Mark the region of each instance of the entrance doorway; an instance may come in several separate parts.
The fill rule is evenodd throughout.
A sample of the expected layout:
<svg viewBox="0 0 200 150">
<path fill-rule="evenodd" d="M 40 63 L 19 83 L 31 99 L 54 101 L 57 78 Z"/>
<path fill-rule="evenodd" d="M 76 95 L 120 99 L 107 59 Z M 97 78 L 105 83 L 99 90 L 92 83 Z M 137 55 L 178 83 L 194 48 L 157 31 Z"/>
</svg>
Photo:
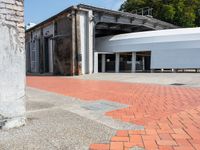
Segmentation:
<svg viewBox="0 0 200 150">
<path fill-rule="evenodd" d="M 116 57 L 115 59 L 115 54 L 107 54 L 106 57 L 106 67 L 105 71 L 108 72 L 115 72 L 115 61 Z"/>
<path fill-rule="evenodd" d="M 150 51 L 146 51 L 144 52 L 137 52 L 136 55 L 136 71 L 139 72 L 149 72 L 151 69 L 151 53 Z"/>
<path fill-rule="evenodd" d="M 53 43 L 51 38 L 49 37 L 47 38 L 45 38 L 44 41 L 44 73 L 53 73 Z"/>
<path fill-rule="evenodd" d="M 120 67 L 119 71 L 122 72 L 126 73 L 127 72 L 131 72 L 132 70 L 132 53 L 120 53 Z"/>
</svg>

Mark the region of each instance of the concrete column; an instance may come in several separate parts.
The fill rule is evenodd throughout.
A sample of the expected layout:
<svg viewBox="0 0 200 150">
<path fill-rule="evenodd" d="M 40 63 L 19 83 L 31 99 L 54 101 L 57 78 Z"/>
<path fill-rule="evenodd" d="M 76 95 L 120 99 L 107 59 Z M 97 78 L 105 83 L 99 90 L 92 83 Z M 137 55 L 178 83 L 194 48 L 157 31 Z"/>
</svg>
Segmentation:
<svg viewBox="0 0 200 150">
<path fill-rule="evenodd" d="M 143 70 L 144 72 L 145 68 L 145 57 L 142 57 Z"/>
<path fill-rule="evenodd" d="M 76 70 L 77 71 L 76 53 L 76 14 L 74 10 L 72 12 L 72 20 L 71 18 L 72 22 L 72 38 L 71 36 L 72 40 L 72 49 L 71 64 L 71 75 L 73 75 L 73 76 L 77 74 Z"/>
<path fill-rule="evenodd" d="M 98 53 L 96 51 L 94 54 L 94 73 L 98 73 Z"/>
<path fill-rule="evenodd" d="M 25 54 L 24 27 L 23 10 L 24 12 L 23 5 L 23 0 L 7 1 L 3 0 L 3 1 L 0 0 L 0 4 L 2 11 L 0 11 L 0 32 L 1 30 L 0 39 L 0 48 L 1 46 L 0 55 L 0 75 L 1 79 L 0 86 L 0 129 L 8 129 L 21 126 L 25 124 L 25 106 L 24 102 L 25 96 Z M 12 12 L 15 11 L 15 14 Z"/>
<path fill-rule="evenodd" d="M 88 13 L 88 23 L 89 21 L 88 28 L 88 35 L 89 33 L 88 38 L 88 47 L 89 49 L 88 48 L 89 52 L 89 74 L 92 74 L 94 71 L 94 44 L 93 46 L 94 42 L 94 28 L 93 15 L 93 11 L 89 10 Z"/>
<path fill-rule="evenodd" d="M 80 13 L 79 14 L 80 19 L 79 22 L 80 30 L 79 28 L 80 39 L 79 44 L 80 42 L 80 53 L 82 57 L 81 60 L 81 74 L 85 75 L 85 74 L 89 73 L 88 64 L 87 49 L 88 48 L 86 40 L 88 38 L 87 31 L 87 22 L 86 24 L 87 20 L 86 14 L 85 12 L 82 12 Z"/>
<path fill-rule="evenodd" d="M 49 72 L 53 74 L 53 41 L 50 39 L 48 39 L 49 51 Z"/>
<path fill-rule="evenodd" d="M 132 54 L 132 71 L 133 73 L 136 72 L 136 53 L 134 51 Z"/>
<path fill-rule="evenodd" d="M 105 68 L 106 66 L 106 54 L 102 54 L 102 72 L 103 74 L 106 70 Z"/>
<path fill-rule="evenodd" d="M 115 56 L 116 57 L 115 62 L 115 72 L 118 73 L 119 73 L 120 65 L 120 54 L 118 53 L 116 53 Z"/>
<path fill-rule="evenodd" d="M 176 73 L 177 71 L 177 69 L 172 69 L 172 73 Z"/>
<path fill-rule="evenodd" d="M 91 10 L 85 9 L 80 9 L 81 11 L 79 12 L 80 20 L 80 42 L 80 47 L 82 55 L 82 74 L 92 74 L 94 71 L 94 36 L 94 28 L 93 13 Z"/>
</svg>

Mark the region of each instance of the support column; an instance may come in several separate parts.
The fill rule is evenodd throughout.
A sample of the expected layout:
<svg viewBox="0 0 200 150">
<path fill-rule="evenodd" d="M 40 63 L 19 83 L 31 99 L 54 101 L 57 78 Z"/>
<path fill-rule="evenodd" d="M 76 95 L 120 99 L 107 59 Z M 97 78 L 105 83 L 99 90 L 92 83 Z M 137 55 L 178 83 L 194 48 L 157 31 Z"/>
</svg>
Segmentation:
<svg viewBox="0 0 200 150">
<path fill-rule="evenodd" d="M 104 73 L 106 69 L 105 70 L 106 64 L 106 54 L 102 54 L 102 73 Z"/>
<path fill-rule="evenodd" d="M 119 73 L 120 65 L 120 54 L 118 53 L 116 53 L 115 56 L 116 57 L 115 62 L 115 72 L 118 73 Z"/>
<path fill-rule="evenodd" d="M 132 72 L 135 73 L 136 71 L 136 53 L 134 52 L 132 52 Z"/>
<path fill-rule="evenodd" d="M 94 54 L 94 73 L 98 73 L 98 53 L 96 51 Z"/>
<path fill-rule="evenodd" d="M 145 57 L 143 56 L 142 58 L 143 70 L 144 72 L 145 70 Z"/>
<path fill-rule="evenodd" d="M 81 69 L 81 74 L 84 75 L 89 73 L 88 68 L 88 63 L 87 48 L 87 44 L 86 39 L 88 38 L 87 31 L 87 20 L 86 13 L 84 12 L 79 12 L 79 32 L 80 40 L 79 38 L 80 48 L 79 53 L 81 57 L 80 61 Z"/>
<path fill-rule="evenodd" d="M 78 73 L 75 72 L 77 71 L 77 67 L 76 62 L 77 64 L 76 57 L 76 49 L 77 51 L 76 46 L 76 13 L 73 9 L 72 14 L 72 38 L 71 36 L 72 40 L 72 46 L 71 61 L 71 75 L 74 76 Z"/>
<path fill-rule="evenodd" d="M 172 73 L 176 73 L 177 71 L 177 69 L 172 69 Z"/>
<path fill-rule="evenodd" d="M 1 46 L 0 55 L 0 75 L 1 79 L 0 86 L 0 129 L 8 129 L 21 126 L 25 124 L 25 66 L 25 51 L 24 18 L 23 11 L 24 13 L 23 4 L 24 0 L 20 0 L 10 1 L 0 0 L 0 5 L 4 11 L 0 11 L 0 32 L 1 30 L 0 39 L 0 48 Z M 14 10 L 16 14 L 11 15 Z"/>
<path fill-rule="evenodd" d="M 94 44 L 93 46 L 94 42 L 94 28 L 93 15 L 93 11 L 89 10 L 88 13 L 88 23 L 89 21 L 88 28 L 88 35 L 89 33 L 88 38 L 88 47 L 89 49 L 88 48 L 89 52 L 89 74 L 92 74 L 94 71 Z"/>
<path fill-rule="evenodd" d="M 91 10 L 85 9 L 81 9 L 80 7 L 79 12 L 80 20 L 80 40 L 80 47 L 82 55 L 82 74 L 92 74 L 94 71 L 94 36 L 94 28 L 93 13 Z"/>
</svg>

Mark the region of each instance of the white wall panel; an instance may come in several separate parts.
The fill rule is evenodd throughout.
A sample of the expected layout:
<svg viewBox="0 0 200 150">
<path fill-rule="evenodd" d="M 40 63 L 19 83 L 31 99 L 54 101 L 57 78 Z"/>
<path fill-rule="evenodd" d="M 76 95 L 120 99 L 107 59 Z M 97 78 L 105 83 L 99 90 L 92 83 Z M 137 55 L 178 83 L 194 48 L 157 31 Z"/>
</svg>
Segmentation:
<svg viewBox="0 0 200 150">
<path fill-rule="evenodd" d="M 151 67 L 152 69 L 165 68 L 175 68 L 173 69 L 182 68 L 200 68 L 200 49 L 170 49 L 166 51 L 164 50 L 156 50 L 152 51 Z"/>
</svg>

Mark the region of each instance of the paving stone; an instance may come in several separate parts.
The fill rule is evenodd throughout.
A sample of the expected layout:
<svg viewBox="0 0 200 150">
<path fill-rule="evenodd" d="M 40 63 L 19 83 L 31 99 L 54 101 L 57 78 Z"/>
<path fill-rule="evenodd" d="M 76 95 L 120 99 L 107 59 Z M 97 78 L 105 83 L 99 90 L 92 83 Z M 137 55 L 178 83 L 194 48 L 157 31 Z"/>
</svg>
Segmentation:
<svg viewBox="0 0 200 150">
<path fill-rule="evenodd" d="M 83 105 L 82 108 L 83 108 L 94 111 L 98 112 L 103 113 L 110 111 L 116 110 L 118 109 L 127 108 L 128 106 L 129 105 L 125 105 L 121 103 L 112 102 L 103 100 L 101 100 L 88 104 Z"/>
</svg>

